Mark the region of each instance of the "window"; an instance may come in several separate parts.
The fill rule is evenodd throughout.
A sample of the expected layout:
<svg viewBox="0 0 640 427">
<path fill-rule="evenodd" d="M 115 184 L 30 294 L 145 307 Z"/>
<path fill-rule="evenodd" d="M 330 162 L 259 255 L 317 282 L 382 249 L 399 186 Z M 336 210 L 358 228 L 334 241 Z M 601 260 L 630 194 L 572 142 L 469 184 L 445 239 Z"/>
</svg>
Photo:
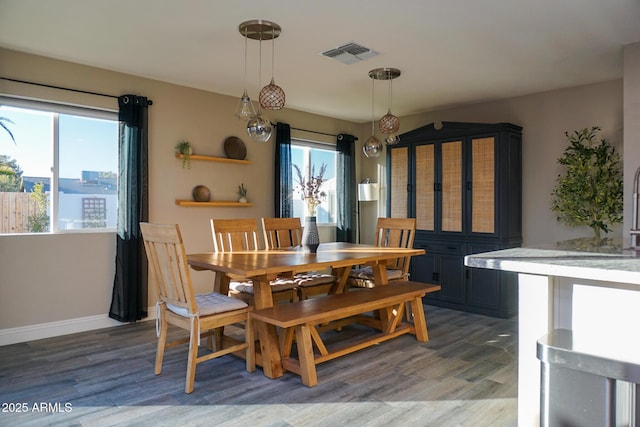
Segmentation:
<svg viewBox="0 0 640 427">
<path fill-rule="evenodd" d="M 0 116 L 15 138 L 15 144 L 4 130 L 0 129 L 0 216 L 0 233 L 20 233 L 112 230 L 116 228 L 117 216 L 118 126 L 117 112 L 0 97 Z"/>
<path fill-rule="evenodd" d="M 326 164 L 326 171 L 323 178 L 323 184 L 322 189 L 327 195 L 317 210 L 316 216 L 318 224 L 332 225 L 336 223 L 336 152 L 334 147 L 327 145 L 299 140 L 292 139 L 291 145 L 292 167 L 292 171 L 294 190 L 297 185 L 297 176 L 293 165 L 297 165 L 303 173 L 305 177 L 309 177 L 313 166 L 316 176 L 322 165 Z M 293 193 L 293 216 L 302 218 L 302 222 L 307 215 L 305 203 L 297 192 Z"/>
</svg>

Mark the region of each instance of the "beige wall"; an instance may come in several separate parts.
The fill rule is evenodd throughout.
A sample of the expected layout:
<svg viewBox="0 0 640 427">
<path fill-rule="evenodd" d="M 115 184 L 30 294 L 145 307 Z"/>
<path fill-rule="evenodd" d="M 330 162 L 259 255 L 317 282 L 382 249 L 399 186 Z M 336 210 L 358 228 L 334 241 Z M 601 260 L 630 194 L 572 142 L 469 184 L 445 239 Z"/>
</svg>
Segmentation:
<svg viewBox="0 0 640 427">
<path fill-rule="evenodd" d="M 150 110 L 150 221 L 181 224 L 188 252 L 211 250 L 208 222 L 209 217 L 256 217 L 272 215 L 273 209 L 273 143 L 257 144 L 244 136 L 244 124 L 231 116 L 236 102 L 235 98 L 164 83 L 143 78 L 0 49 L 0 68 L 3 76 L 111 94 L 135 93 L 149 97 L 154 103 Z M 590 230 L 574 230 L 558 224 L 549 209 L 549 195 L 559 170 L 556 161 L 567 144 L 563 132 L 597 125 L 603 127 L 603 135 L 618 147 L 622 146 L 623 90 L 622 80 L 555 91 L 401 118 L 401 133 L 435 121 L 511 122 L 524 127 L 523 168 L 523 221 L 525 244 L 532 244 L 588 235 Z M 114 266 L 114 236 L 110 233 L 92 235 L 79 234 L 65 235 L 0 236 L 0 330 L 82 317 L 106 315 L 109 309 Z M 358 124 L 286 109 L 268 114 L 272 122 L 283 121 L 296 127 L 334 134 L 344 132 L 358 136 L 358 180 L 367 177 L 384 184 L 385 155 L 375 159 L 362 159 L 360 146 L 369 137 L 370 123 Z M 191 170 L 183 169 L 180 162 L 173 157 L 173 147 L 180 139 L 190 139 L 197 154 L 223 154 L 222 143 L 230 135 L 240 136 L 245 142 L 253 165 L 243 166 L 194 161 Z M 198 184 L 208 185 L 216 199 L 234 199 L 237 186 L 243 181 L 247 187 L 253 208 L 184 208 L 175 205 L 175 198 L 188 198 L 192 187 Z M 4 93 L 116 109 L 116 100 L 0 81 L 0 93 Z M 379 211 L 384 214 L 384 196 L 378 210 L 376 202 L 363 204 L 363 229 L 372 230 Z M 213 278 L 209 272 L 198 272 L 193 275 L 199 290 L 208 289 Z M 638 62 L 638 52 L 630 48 L 625 58 Z M 363 232 L 363 242 L 369 241 L 371 235 Z M 634 83 L 636 94 L 639 85 Z"/>
<path fill-rule="evenodd" d="M 7 50 L 0 49 L 0 68 L 3 76 L 12 78 L 116 95 L 131 93 L 147 96 L 154 102 L 149 111 L 150 122 L 149 139 L 150 221 L 180 224 L 188 252 L 212 250 L 208 218 L 259 217 L 273 215 L 273 142 L 262 144 L 251 141 L 245 134 L 245 123 L 233 117 L 237 99 L 230 97 L 133 76 Z M 109 309 L 114 270 L 115 237 L 112 232 L 94 235 L 80 234 L 16 236 L 0 236 L 0 333 L 3 329 L 96 315 L 106 315 Z M 254 164 L 245 166 L 208 162 L 192 162 L 192 169 L 183 169 L 180 160 L 174 159 L 174 145 L 182 139 L 188 139 L 197 154 L 222 155 L 224 138 L 232 135 L 241 137 L 247 146 L 247 158 Z M 117 109 L 116 99 L 79 94 L 0 80 L 0 93 Z M 311 114 L 285 109 L 278 112 L 269 112 L 268 116 L 272 122 L 283 121 L 294 127 L 332 134 L 349 133 L 358 136 L 360 125 Z M 242 183 L 248 188 L 248 197 L 254 206 L 250 208 L 186 208 L 175 205 L 175 198 L 191 198 L 191 188 L 202 183 L 210 188 L 214 199 L 235 201 L 237 187 Z M 209 289 L 212 282 L 212 272 L 193 273 L 197 290 Z"/>
</svg>

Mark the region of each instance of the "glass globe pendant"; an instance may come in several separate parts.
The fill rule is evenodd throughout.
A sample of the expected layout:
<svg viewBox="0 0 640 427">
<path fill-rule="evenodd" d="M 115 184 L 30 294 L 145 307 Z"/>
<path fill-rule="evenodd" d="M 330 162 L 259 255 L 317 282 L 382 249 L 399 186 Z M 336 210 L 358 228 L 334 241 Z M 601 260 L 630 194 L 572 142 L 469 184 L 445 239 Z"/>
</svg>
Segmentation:
<svg viewBox="0 0 640 427">
<path fill-rule="evenodd" d="M 250 138 L 257 142 L 268 142 L 272 134 L 272 127 L 270 121 L 267 117 L 262 116 L 262 112 L 260 107 L 256 113 L 256 116 L 250 119 L 247 124 L 246 130 Z M 260 87 L 262 62 L 262 31 L 259 35 L 259 62 L 258 85 Z"/>
<path fill-rule="evenodd" d="M 373 135 L 363 144 L 363 151 L 364 155 L 368 158 L 378 158 L 382 150 L 382 143 Z"/>
<path fill-rule="evenodd" d="M 393 145 L 398 143 L 399 141 L 400 143 L 400 138 L 398 135 L 394 134 L 389 134 L 384 140 L 387 145 Z"/>
<path fill-rule="evenodd" d="M 247 132 L 250 138 L 257 142 L 268 142 L 272 134 L 272 129 L 271 122 L 266 118 L 262 116 L 260 110 L 257 115 L 248 121 L 247 126 Z"/>
<path fill-rule="evenodd" d="M 362 149 L 365 157 L 370 158 L 377 158 L 380 154 L 382 150 L 382 143 L 375 137 L 375 133 L 374 104 L 374 81 L 372 78 L 372 120 L 371 124 L 372 134 L 370 138 L 365 142 Z"/>
</svg>

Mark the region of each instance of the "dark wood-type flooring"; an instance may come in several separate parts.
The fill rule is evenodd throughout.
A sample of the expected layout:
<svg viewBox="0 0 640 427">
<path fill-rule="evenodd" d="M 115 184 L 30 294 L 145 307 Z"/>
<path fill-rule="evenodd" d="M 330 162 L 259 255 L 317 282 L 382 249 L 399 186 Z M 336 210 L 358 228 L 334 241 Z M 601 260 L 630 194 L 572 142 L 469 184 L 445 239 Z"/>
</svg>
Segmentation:
<svg viewBox="0 0 640 427">
<path fill-rule="evenodd" d="M 253 374 L 244 371 L 244 361 L 230 355 L 198 364 L 194 393 L 184 394 L 187 345 L 167 350 L 162 374 L 156 377 L 153 372 L 156 339 L 154 322 L 147 322 L 0 347 L 0 426 L 327 426 L 331 427 L 352 426 L 516 426 L 517 409 L 517 319 L 500 319 L 429 306 L 425 306 L 430 338 L 428 343 L 419 343 L 409 334 L 320 365 L 318 371 L 319 385 L 313 388 L 303 386 L 298 376 L 288 373 L 276 381 L 264 377 L 260 367 Z M 330 331 L 323 334 L 329 343 L 338 336 L 342 339 L 362 330 L 351 325 L 340 332 Z M 181 331 L 170 328 L 172 335 Z"/>
</svg>

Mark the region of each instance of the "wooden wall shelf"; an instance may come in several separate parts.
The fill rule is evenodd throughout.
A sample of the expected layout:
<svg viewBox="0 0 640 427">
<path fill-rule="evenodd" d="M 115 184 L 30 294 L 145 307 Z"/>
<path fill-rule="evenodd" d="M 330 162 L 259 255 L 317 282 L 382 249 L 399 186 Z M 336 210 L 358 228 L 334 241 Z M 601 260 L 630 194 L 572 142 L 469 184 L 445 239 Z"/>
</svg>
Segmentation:
<svg viewBox="0 0 640 427">
<path fill-rule="evenodd" d="M 210 161 L 226 163 L 242 164 L 247 165 L 252 164 L 252 162 L 248 160 L 233 159 L 229 158 L 212 156 L 204 155 L 200 155 L 193 154 L 189 157 L 193 161 Z M 175 157 L 179 159 L 183 159 L 184 155 L 175 152 Z"/>
<path fill-rule="evenodd" d="M 188 207 L 252 207 L 254 204 L 246 202 L 244 203 L 233 201 L 216 201 L 202 202 L 198 202 L 191 200 L 178 199 L 174 202 L 179 206 Z"/>
</svg>

